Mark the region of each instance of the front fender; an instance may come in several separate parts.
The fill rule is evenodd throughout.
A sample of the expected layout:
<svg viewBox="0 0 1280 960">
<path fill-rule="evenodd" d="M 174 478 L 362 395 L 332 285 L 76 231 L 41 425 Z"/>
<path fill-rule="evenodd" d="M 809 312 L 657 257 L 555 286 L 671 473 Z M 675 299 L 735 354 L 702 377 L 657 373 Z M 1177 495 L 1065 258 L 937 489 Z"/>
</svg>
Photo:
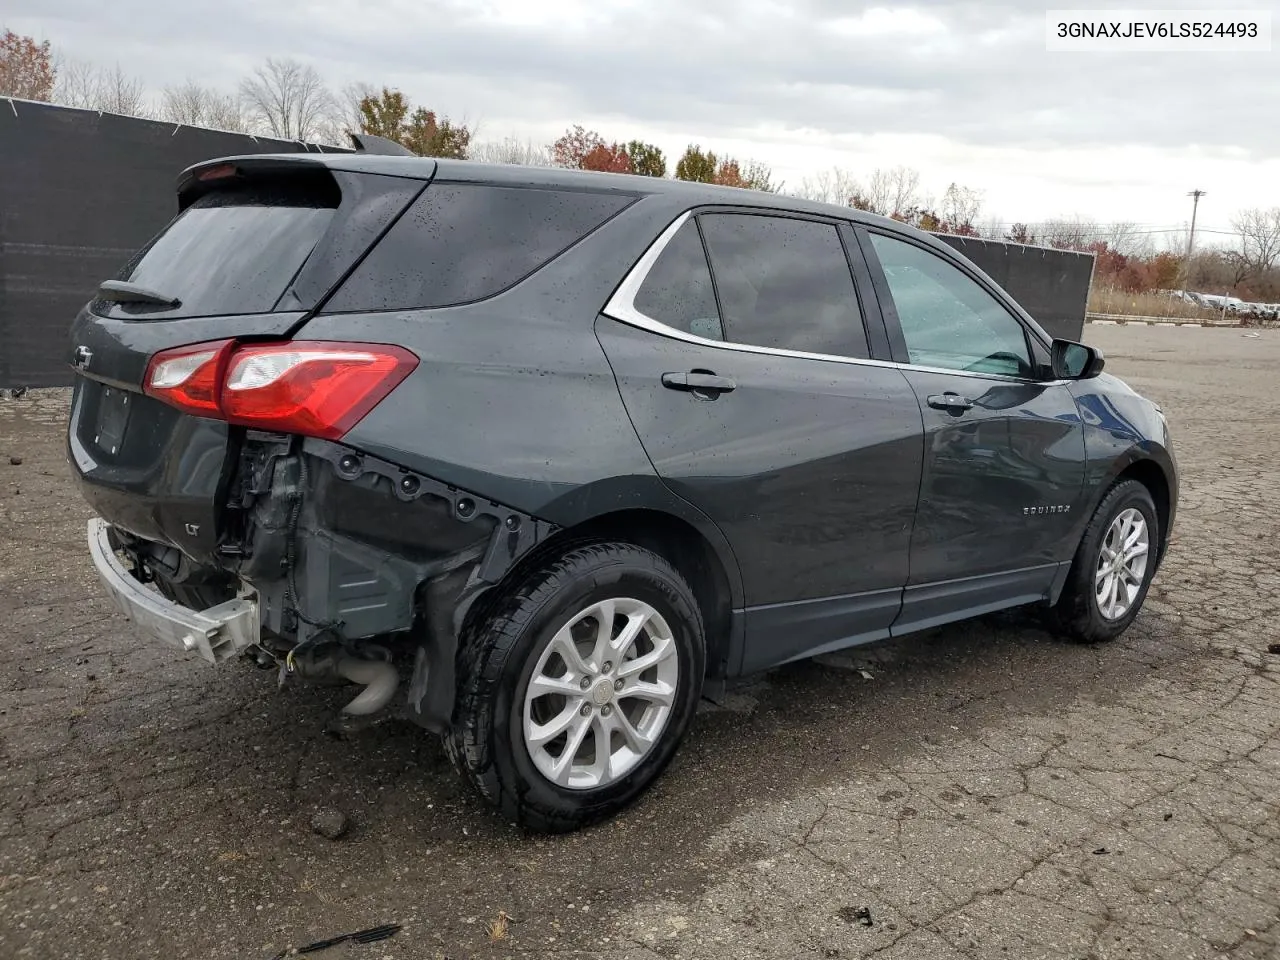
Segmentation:
<svg viewBox="0 0 1280 960">
<path fill-rule="evenodd" d="M 1168 501 L 1157 561 L 1162 560 L 1169 543 L 1175 519 L 1179 488 L 1178 472 L 1168 423 L 1158 406 L 1135 392 L 1117 378 L 1105 374 L 1093 379 L 1072 384 L 1084 428 L 1086 467 L 1086 489 L 1091 492 L 1087 502 L 1088 509 L 1077 519 L 1076 536 L 1083 536 L 1083 532 L 1106 493 L 1119 477 L 1139 464 L 1150 462 L 1157 468 L 1167 487 Z"/>
</svg>

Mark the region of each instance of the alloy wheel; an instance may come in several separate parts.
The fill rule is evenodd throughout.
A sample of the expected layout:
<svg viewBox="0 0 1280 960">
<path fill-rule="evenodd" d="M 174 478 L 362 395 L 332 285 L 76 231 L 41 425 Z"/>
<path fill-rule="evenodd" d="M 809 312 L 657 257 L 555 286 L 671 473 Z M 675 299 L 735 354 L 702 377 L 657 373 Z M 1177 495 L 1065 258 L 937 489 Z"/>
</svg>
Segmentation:
<svg viewBox="0 0 1280 960">
<path fill-rule="evenodd" d="M 609 598 L 592 604 L 569 619 L 542 651 L 530 678 L 523 704 L 523 732 L 526 748 L 538 771 L 555 785 L 575 791 L 604 787 L 627 775 L 655 747 L 671 715 L 680 677 L 676 641 L 668 624 L 654 607 L 634 598 Z"/>
<path fill-rule="evenodd" d="M 1095 598 L 1100 614 L 1107 620 L 1119 620 L 1129 612 L 1143 586 L 1149 556 L 1150 542 L 1149 526 L 1140 511 L 1131 507 L 1120 512 L 1111 523 L 1100 547 L 1095 574 Z"/>
</svg>

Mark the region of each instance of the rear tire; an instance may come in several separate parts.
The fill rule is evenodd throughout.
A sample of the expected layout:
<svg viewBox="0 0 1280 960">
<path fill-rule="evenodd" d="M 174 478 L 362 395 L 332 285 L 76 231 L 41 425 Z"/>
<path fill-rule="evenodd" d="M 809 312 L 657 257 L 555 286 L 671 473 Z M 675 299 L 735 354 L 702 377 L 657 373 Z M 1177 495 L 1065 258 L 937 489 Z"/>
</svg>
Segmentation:
<svg viewBox="0 0 1280 960">
<path fill-rule="evenodd" d="M 1155 569 L 1161 534 L 1157 512 L 1149 490 L 1137 480 L 1123 480 L 1114 485 L 1103 498 L 1087 528 L 1073 560 L 1066 584 L 1057 603 L 1048 609 L 1045 620 L 1052 632 L 1076 642 L 1097 643 L 1113 640 L 1125 631 L 1137 616 L 1145 600 Z"/>
<path fill-rule="evenodd" d="M 505 596 L 487 605 L 463 633 L 458 654 L 458 692 L 451 730 L 444 736 L 446 751 L 460 772 L 508 819 L 530 831 L 564 833 L 603 819 L 626 807 L 662 773 L 686 731 L 700 698 L 705 668 L 704 625 L 695 597 L 679 573 L 658 554 L 631 544 L 602 542 L 578 545 L 524 575 Z"/>
</svg>

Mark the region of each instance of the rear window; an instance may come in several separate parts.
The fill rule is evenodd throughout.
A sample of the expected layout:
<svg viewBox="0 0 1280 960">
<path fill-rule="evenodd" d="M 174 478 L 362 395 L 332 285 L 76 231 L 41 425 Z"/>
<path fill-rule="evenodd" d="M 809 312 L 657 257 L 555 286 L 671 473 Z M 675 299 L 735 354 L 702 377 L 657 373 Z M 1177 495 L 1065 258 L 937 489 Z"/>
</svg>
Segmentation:
<svg viewBox="0 0 1280 960">
<path fill-rule="evenodd" d="M 436 182 L 432 184 L 372 251 L 326 305 L 324 313 L 416 309 L 457 305 L 493 296 L 524 279 L 633 201 L 624 195 L 550 189 Z"/>
<path fill-rule="evenodd" d="M 162 312 L 166 318 L 270 312 L 291 283 L 330 224 L 340 197 L 337 190 L 318 190 L 309 185 L 257 184 L 217 190 L 199 197 L 116 277 L 182 301 L 179 307 Z M 103 305 L 111 312 L 131 313 L 130 305 Z"/>
</svg>

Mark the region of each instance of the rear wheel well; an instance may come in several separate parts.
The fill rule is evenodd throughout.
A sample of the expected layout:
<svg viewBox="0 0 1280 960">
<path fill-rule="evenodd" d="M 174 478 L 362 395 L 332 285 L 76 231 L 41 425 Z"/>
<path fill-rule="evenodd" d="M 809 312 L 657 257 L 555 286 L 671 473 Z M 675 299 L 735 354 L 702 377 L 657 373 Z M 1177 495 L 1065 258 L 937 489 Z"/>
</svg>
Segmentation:
<svg viewBox="0 0 1280 960">
<path fill-rule="evenodd" d="M 1116 483 L 1131 479 L 1143 484 L 1150 493 L 1155 505 L 1160 526 L 1160 550 L 1163 551 L 1164 546 L 1168 541 L 1169 531 L 1170 493 L 1168 481 L 1161 467 L 1154 460 L 1140 460 L 1129 465 L 1116 478 Z"/>
<path fill-rule="evenodd" d="M 585 541 L 605 541 L 629 543 L 654 551 L 673 565 L 692 589 L 702 614 L 706 631 L 707 671 L 708 676 L 724 676 L 729 651 L 732 617 L 731 586 L 721 560 L 705 537 L 691 524 L 669 514 L 647 509 L 634 509 L 605 514 L 557 532 L 520 560 L 504 578 L 504 582 L 517 578 L 526 570 Z"/>
</svg>

